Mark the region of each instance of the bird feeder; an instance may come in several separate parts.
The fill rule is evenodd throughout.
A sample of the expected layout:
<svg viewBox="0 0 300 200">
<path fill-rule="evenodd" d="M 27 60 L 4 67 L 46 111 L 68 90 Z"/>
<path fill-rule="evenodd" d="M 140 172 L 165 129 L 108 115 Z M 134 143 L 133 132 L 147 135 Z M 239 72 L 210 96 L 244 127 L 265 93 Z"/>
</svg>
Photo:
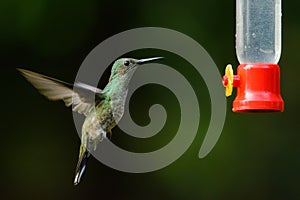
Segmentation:
<svg viewBox="0 0 300 200">
<path fill-rule="evenodd" d="M 284 103 L 280 94 L 280 69 L 277 64 L 280 58 L 281 50 L 281 0 L 236 0 L 236 54 L 240 64 L 237 69 L 237 74 L 234 75 L 231 65 L 227 65 L 223 78 L 223 82 L 226 92 L 226 97 L 232 94 L 233 87 L 237 87 L 237 95 L 234 101 L 232 110 L 235 112 L 251 112 L 280 111 L 284 111 Z"/>
</svg>

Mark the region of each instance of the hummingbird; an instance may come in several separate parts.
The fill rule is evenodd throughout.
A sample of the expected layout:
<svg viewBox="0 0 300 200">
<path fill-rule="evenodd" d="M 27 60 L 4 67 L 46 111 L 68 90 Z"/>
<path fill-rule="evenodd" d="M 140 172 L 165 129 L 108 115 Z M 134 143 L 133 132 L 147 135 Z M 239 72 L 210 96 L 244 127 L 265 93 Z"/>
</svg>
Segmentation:
<svg viewBox="0 0 300 200">
<path fill-rule="evenodd" d="M 79 155 L 77 165 L 75 171 L 74 185 L 78 185 L 85 170 L 88 158 L 90 157 L 90 151 L 95 150 L 99 142 L 108 137 L 107 134 L 111 134 L 111 130 L 117 125 L 123 114 L 129 83 L 137 67 L 145 63 L 161 59 L 164 57 L 153 57 L 144 59 L 122 58 L 115 61 L 112 67 L 108 83 L 103 90 L 81 82 L 76 82 L 72 84 L 24 69 L 17 69 L 39 92 L 50 100 L 56 101 L 60 100 L 64 101 L 65 105 L 68 107 L 72 106 L 72 111 L 85 115 L 85 119 L 82 126 L 81 137 L 81 142 L 79 150 Z M 91 100 L 86 94 L 92 94 L 96 97 Z M 78 91 L 73 90 L 73 88 L 78 88 Z"/>
</svg>

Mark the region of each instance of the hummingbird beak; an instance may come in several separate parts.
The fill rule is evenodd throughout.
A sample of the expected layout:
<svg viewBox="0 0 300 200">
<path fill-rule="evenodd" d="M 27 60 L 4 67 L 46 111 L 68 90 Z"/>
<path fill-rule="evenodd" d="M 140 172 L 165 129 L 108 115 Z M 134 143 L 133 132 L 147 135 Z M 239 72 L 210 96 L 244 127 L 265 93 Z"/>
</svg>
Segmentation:
<svg viewBox="0 0 300 200">
<path fill-rule="evenodd" d="M 165 57 L 153 57 L 153 58 L 139 59 L 136 63 L 140 65 L 145 63 L 157 60 L 163 59 Z"/>
</svg>

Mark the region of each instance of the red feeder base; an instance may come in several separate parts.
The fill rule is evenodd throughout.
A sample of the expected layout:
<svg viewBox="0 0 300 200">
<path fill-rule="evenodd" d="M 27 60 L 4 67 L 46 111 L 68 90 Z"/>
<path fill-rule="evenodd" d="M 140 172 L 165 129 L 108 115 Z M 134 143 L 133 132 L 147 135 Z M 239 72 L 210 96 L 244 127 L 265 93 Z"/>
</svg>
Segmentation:
<svg viewBox="0 0 300 200">
<path fill-rule="evenodd" d="M 280 92 L 280 69 L 278 65 L 274 64 L 260 64 L 255 63 L 255 64 L 240 64 L 237 70 L 237 75 L 239 78 L 239 82 L 237 86 L 237 95 L 233 103 L 233 111 L 236 112 L 279 112 L 284 110 L 284 103 L 281 97 Z"/>
</svg>

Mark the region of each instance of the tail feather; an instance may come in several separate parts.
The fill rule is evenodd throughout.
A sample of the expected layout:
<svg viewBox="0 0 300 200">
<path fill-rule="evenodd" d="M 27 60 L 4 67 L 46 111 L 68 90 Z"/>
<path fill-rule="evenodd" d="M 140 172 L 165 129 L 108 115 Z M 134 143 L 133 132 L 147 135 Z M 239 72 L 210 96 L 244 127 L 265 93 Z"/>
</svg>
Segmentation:
<svg viewBox="0 0 300 200">
<path fill-rule="evenodd" d="M 81 156 L 79 158 L 75 172 L 75 174 L 74 185 L 78 185 L 85 170 L 88 158 L 89 158 L 90 154 L 86 149 Z"/>
</svg>

